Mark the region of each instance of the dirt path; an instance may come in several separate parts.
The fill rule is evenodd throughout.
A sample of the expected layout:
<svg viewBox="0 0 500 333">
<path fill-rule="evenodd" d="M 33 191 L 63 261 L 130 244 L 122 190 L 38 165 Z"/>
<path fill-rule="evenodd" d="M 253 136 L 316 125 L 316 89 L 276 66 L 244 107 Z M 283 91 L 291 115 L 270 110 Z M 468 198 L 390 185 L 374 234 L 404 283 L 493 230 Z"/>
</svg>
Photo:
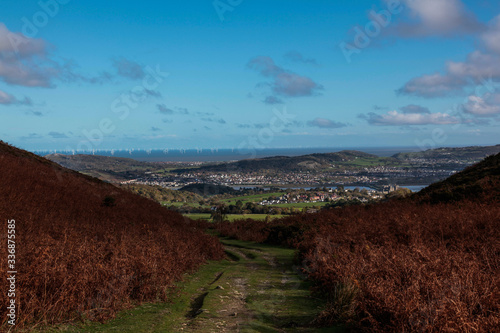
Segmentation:
<svg viewBox="0 0 500 333">
<path fill-rule="evenodd" d="M 303 281 L 299 279 L 292 264 L 291 250 L 264 248 L 260 245 L 227 240 L 224 242 L 226 251 L 233 264 L 226 271 L 218 273 L 215 281 L 201 291 L 198 296 L 193 299 L 190 312 L 185 321 L 179 327 L 180 332 L 307 332 L 318 331 L 312 329 L 310 323 L 313 317 L 305 314 L 298 301 L 307 306 L 315 305 L 314 299 L 310 297 Z M 304 299 L 298 299 L 296 294 L 300 294 Z M 306 312 L 311 311 L 310 307 Z"/>
<path fill-rule="evenodd" d="M 253 243 L 226 239 L 222 239 L 227 255 L 227 260 L 209 263 L 192 275 L 186 276 L 185 281 L 179 284 L 172 303 L 146 304 L 120 314 L 116 319 L 104 324 L 91 324 L 87 326 L 77 326 L 55 330 L 59 332 L 165 332 L 169 333 L 256 332 L 344 332 L 337 328 L 313 328 L 311 322 L 325 305 L 324 301 L 311 296 L 309 284 L 301 279 L 297 268 L 293 265 L 294 250 Z"/>
<path fill-rule="evenodd" d="M 179 331 L 184 332 L 240 332 L 240 328 L 246 322 L 252 320 L 252 314 L 246 306 L 246 298 L 248 294 L 248 281 L 244 276 L 244 270 L 236 269 L 240 274 L 232 274 L 225 271 L 218 273 L 214 281 L 208 287 L 203 289 L 201 294 L 195 298 L 191 304 L 191 308 L 186 317 L 186 321 L 180 325 Z M 247 262 L 248 258 L 244 253 L 233 247 L 226 246 L 226 253 L 233 254 L 228 256 L 235 263 L 249 267 L 255 266 L 251 262 Z M 216 303 L 214 308 L 208 309 L 208 302 Z M 212 300 L 206 300 L 210 296 L 219 302 Z"/>
</svg>

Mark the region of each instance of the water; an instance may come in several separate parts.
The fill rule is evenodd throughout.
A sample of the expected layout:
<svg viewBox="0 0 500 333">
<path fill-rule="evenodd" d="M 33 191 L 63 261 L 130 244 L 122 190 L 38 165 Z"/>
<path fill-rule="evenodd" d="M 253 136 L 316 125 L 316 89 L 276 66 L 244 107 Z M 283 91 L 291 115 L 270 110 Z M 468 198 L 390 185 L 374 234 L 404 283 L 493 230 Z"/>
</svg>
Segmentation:
<svg viewBox="0 0 500 333">
<path fill-rule="evenodd" d="M 330 148 L 272 148 L 256 150 L 242 149 L 165 149 L 145 150 L 141 149 L 117 150 L 72 151 L 56 151 L 54 150 L 34 151 L 37 155 L 44 156 L 49 154 L 58 153 L 67 155 L 82 154 L 130 158 L 141 161 L 154 162 L 166 161 L 175 162 L 220 162 L 231 161 L 254 158 L 260 158 L 278 156 L 297 156 L 318 153 L 329 153 L 338 152 L 344 150 L 356 150 L 382 157 L 391 156 L 400 152 L 407 152 L 420 151 L 417 147 L 352 147 L 346 148 L 332 147 Z"/>
<path fill-rule="evenodd" d="M 401 187 L 404 187 L 409 189 L 413 192 L 418 192 L 423 189 L 427 187 L 428 186 L 430 185 L 413 185 L 407 186 L 401 185 Z"/>
</svg>

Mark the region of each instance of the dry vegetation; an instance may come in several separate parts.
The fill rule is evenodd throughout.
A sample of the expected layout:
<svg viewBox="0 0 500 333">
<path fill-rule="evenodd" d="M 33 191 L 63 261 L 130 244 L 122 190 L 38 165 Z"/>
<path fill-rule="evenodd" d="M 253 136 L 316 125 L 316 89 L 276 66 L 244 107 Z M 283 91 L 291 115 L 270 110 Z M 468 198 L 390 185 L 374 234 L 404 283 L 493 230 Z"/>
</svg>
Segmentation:
<svg viewBox="0 0 500 333">
<path fill-rule="evenodd" d="M 3 221 L 2 239 L 5 240 L 7 219 L 16 219 L 17 300 L 19 304 L 17 327 L 32 327 L 38 324 L 50 324 L 79 319 L 103 320 L 112 316 L 120 309 L 142 301 L 167 300 L 172 291 L 172 283 L 182 278 L 183 274 L 194 270 L 209 259 L 221 259 L 224 255 L 223 249 L 217 238 L 204 234 L 205 224 L 185 219 L 179 214 L 164 209 L 159 204 L 97 180 L 62 168 L 54 163 L 6 145 L 0 142 L 0 216 Z M 4 326 L 6 319 L 7 295 L 3 291 L 0 297 L 0 317 Z M 6 276 L 7 246 L 2 246 L 0 252 L 1 276 Z M 7 290 L 7 281 L 3 278 L 0 283 L 0 290 Z"/>
<path fill-rule="evenodd" d="M 376 332 L 497 332 L 500 325 L 500 154 L 435 187 L 435 192 L 429 191 L 410 199 L 394 200 L 381 204 L 333 209 L 319 213 L 292 217 L 270 223 L 242 221 L 216 225 L 223 234 L 240 239 L 284 244 L 298 248 L 307 276 L 317 282 L 317 290 L 328 294 L 330 306 L 317 320 L 318 324 L 346 323 L 357 331 Z M 480 179 L 471 176 L 480 175 Z"/>
</svg>

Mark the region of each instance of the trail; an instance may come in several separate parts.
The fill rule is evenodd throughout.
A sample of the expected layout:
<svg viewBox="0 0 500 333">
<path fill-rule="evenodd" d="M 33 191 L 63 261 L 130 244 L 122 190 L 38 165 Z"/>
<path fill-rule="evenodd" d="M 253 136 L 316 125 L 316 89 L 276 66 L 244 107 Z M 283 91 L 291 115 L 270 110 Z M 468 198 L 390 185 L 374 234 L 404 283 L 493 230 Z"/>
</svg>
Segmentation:
<svg viewBox="0 0 500 333">
<path fill-rule="evenodd" d="M 211 262 L 186 279 L 179 287 L 178 295 L 171 304 L 147 304 L 123 313 L 109 323 L 70 328 L 62 331 L 71 332 L 164 332 L 170 333 L 255 332 L 344 332 L 342 328 L 315 328 L 311 323 L 325 305 L 325 301 L 311 296 L 310 286 L 299 274 L 300 268 L 293 265 L 294 250 L 248 242 L 225 239 L 221 239 L 225 247 L 227 259 L 220 262 Z"/>
<path fill-rule="evenodd" d="M 178 327 L 180 332 L 318 332 L 310 325 L 319 304 L 317 300 L 310 296 L 307 284 L 302 281 L 297 273 L 298 268 L 293 266 L 292 262 L 293 258 L 291 250 L 268 247 L 257 244 L 226 240 L 224 242 L 226 253 L 232 262 L 225 271 L 218 273 L 214 281 L 200 292 L 198 296 L 194 298 L 189 314 L 184 322 Z"/>
</svg>

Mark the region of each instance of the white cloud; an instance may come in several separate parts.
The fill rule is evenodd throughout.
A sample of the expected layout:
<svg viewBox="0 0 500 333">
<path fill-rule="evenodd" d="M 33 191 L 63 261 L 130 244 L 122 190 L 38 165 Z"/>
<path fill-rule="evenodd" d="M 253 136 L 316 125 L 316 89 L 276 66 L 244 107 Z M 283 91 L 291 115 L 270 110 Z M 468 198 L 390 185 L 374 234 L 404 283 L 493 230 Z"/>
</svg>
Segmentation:
<svg viewBox="0 0 500 333">
<path fill-rule="evenodd" d="M 390 111 L 386 114 L 380 115 L 374 113 L 370 113 L 361 117 L 364 118 L 372 125 L 390 126 L 419 125 L 447 125 L 460 123 L 459 119 L 448 114 L 444 113 L 401 113 L 397 111 Z"/>
<path fill-rule="evenodd" d="M 486 31 L 481 35 L 481 39 L 485 47 L 490 51 L 500 55 L 500 15 L 493 19 L 490 23 L 487 31 Z"/>
<path fill-rule="evenodd" d="M 475 51 L 469 54 L 465 62 L 448 62 L 446 66 L 446 70 L 444 74 L 438 73 L 417 77 L 410 80 L 401 88 L 397 90 L 398 93 L 429 98 L 435 97 L 439 97 L 456 94 L 462 92 L 465 86 L 476 84 L 483 84 L 484 81 L 489 80 L 496 81 L 500 80 L 500 55 L 489 54 L 479 51 Z"/>
<path fill-rule="evenodd" d="M 78 74 L 75 70 L 78 66 L 70 60 L 63 63 L 54 60 L 49 53 L 50 45 L 45 41 L 41 39 L 26 38 L 23 34 L 9 31 L 5 24 L 0 23 L 0 80 L 8 84 L 29 87 L 53 87 L 55 80 L 66 82 L 84 82 L 92 84 L 99 84 L 110 81 L 113 76 L 107 72 L 103 72 L 94 77 L 89 77 L 84 75 Z M 131 62 L 122 66 L 122 75 L 137 75 L 131 67 Z M 120 68 L 116 69 L 120 72 Z"/>
<path fill-rule="evenodd" d="M 408 16 L 391 29 L 392 33 L 404 37 L 440 36 L 444 36 L 448 37 L 458 35 L 476 33 L 483 28 L 474 15 L 468 11 L 460 0 L 403 0 L 402 2 L 406 5 Z"/>
<path fill-rule="evenodd" d="M 396 91 L 400 94 L 413 95 L 430 98 L 445 96 L 462 90 L 462 88 L 466 85 L 467 81 L 463 78 L 449 75 L 444 75 L 436 72 L 435 74 L 425 75 L 411 79 L 401 88 Z"/>
<path fill-rule="evenodd" d="M 40 39 L 30 39 L 19 33 L 14 33 L 8 30 L 4 24 L 0 22 L 0 79 L 9 84 L 33 87 L 47 87 L 51 85 L 51 79 L 58 74 L 57 66 L 50 62 L 46 57 L 47 46 L 46 42 Z"/>
<path fill-rule="evenodd" d="M 476 83 L 481 82 L 481 80 L 491 77 L 494 78 L 500 78 L 500 57 L 495 55 L 484 53 L 480 51 L 475 51 L 469 54 L 465 62 L 447 62 L 447 72 L 450 77 L 455 77 L 464 79 L 468 79 Z"/>
<path fill-rule="evenodd" d="M 467 103 L 462 105 L 464 112 L 477 116 L 482 117 L 488 117 L 500 115 L 500 93 L 488 93 L 481 97 L 477 96 L 469 96 Z"/>
<path fill-rule="evenodd" d="M 483 29 L 477 37 L 480 39 L 480 49 L 471 52 L 463 62 L 447 61 L 444 72 L 424 75 L 411 79 L 401 88 L 397 91 L 398 93 L 430 98 L 451 95 L 463 92 L 465 87 L 476 84 L 482 84 L 485 80 L 500 81 L 500 15 L 492 20 L 487 28 Z"/>
</svg>

